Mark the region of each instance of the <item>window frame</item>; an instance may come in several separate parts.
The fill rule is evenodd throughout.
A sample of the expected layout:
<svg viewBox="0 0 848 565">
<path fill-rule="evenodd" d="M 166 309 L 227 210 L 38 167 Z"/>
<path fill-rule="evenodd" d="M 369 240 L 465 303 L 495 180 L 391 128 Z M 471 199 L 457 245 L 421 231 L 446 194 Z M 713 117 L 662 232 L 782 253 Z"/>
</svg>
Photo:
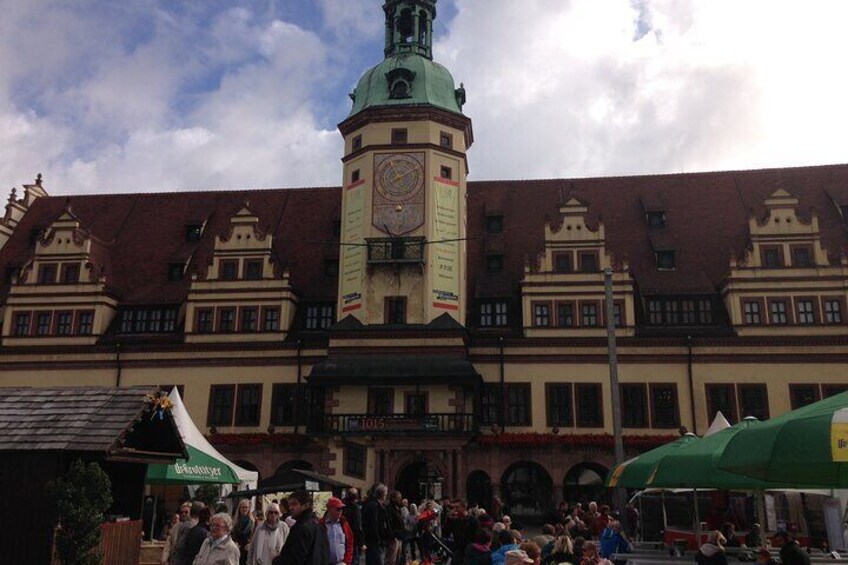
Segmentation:
<svg viewBox="0 0 848 565">
<path fill-rule="evenodd" d="M 273 383 L 272 388 L 271 410 L 270 417 L 270 424 L 276 426 L 294 426 L 295 422 L 294 407 L 298 404 L 297 393 L 297 384 L 293 383 Z M 283 418 L 278 418 L 278 411 L 285 408 L 290 408 L 287 413 Z M 290 407 L 285 405 L 290 402 Z"/>
<path fill-rule="evenodd" d="M 762 298 L 754 299 L 743 299 L 741 301 L 741 306 L 742 322 L 744 325 L 755 326 L 762 326 L 764 323 L 765 315 L 765 303 Z M 747 306 L 757 306 L 757 312 L 747 312 Z M 753 321 L 754 313 L 756 316 L 757 320 Z M 751 321 L 749 321 L 749 313 L 751 317 Z"/>
<path fill-rule="evenodd" d="M 363 147 L 363 134 L 356 134 L 351 140 L 351 151 L 357 151 Z"/>
<path fill-rule="evenodd" d="M 837 325 L 844 324 L 845 318 L 845 300 L 841 297 L 823 296 L 821 299 L 822 303 L 823 319 L 823 323 L 827 325 Z M 831 321 L 830 319 L 834 313 L 828 311 L 828 306 L 831 304 L 836 304 L 837 308 L 835 312 L 839 318 L 838 320 Z"/>
<path fill-rule="evenodd" d="M 503 254 L 486 254 L 486 268 L 488 273 L 502 273 L 504 265 L 504 258 Z"/>
<path fill-rule="evenodd" d="M 545 387 L 546 421 L 548 427 L 562 427 L 573 428 L 575 419 L 574 406 L 574 398 L 573 383 L 563 383 L 547 382 Z M 562 410 L 562 406 L 554 406 L 554 401 L 558 399 L 557 394 L 560 394 L 559 398 L 564 398 L 567 402 L 566 410 Z M 557 418 L 557 416 L 562 416 L 564 411 L 567 417 L 563 418 Z M 556 393 L 556 389 L 561 389 L 562 393 Z"/>
<path fill-rule="evenodd" d="M 803 383 L 790 383 L 788 385 L 790 404 L 791 409 L 794 410 L 821 400 L 822 396 L 822 392 L 819 383 L 811 383 L 807 384 Z M 808 387 L 811 387 L 814 399 L 804 404 L 798 402 L 798 392 Z"/>
<path fill-rule="evenodd" d="M 815 325 L 819 323 L 818 305 L 818 301 L 817 297 L 811 296 L 795 296 L 793 299 L 793 307 L 796 325 Z M 802 304 L 809 307 L 809 311 L 801 311 Z"/>
<path fill-rule="evenodd" d="M 651 413 L 650 414 L 650 425 L 652 429 L 677 429 L 681 426 L 680 405 L 677 383 L 648 383 L 648 394 Z M 672 422 L 659 422 L 657 415 L 657 398 L 654 392 L 667 388 L 671 390 L 673 397 L 674 409 Z"/>
<path fill-rule="evenodd" d="M 61 284 L 78 284 L 80 280 L 80 265 L 76 262 L 70 262 L 68 263 L 62 263 L 61 268 Z"/>
<path fill-rule="evenodd" d="M 243 279 L 246 280 L 255 281 L 262 280 L 263 276 L 263 263 L 262 259 L 245 259 L 243 262 Z M 258 268 L 258 271 L 254 273 L 251 272 L 251 267 Z"/>
<path fill-rule="evenodd" d="M 21 337 L 30 336 L 33 331 L 33 327 L 34 317 L 31 311 L 17 311 L 14 313 L 13 332 L 13 337 Z M 26 319 L 25 328 L 22 328 L 21 320 L 25 318 Z"/>
<path fill-rule="evenodd" d="M 34 320 L 33 335 L 38 336 L 47 336 L 51 335 L 53 320 L 53 311 L 43 310 L 40 311 L 36 311 L 34 315 Z M 41 331 L 41 327 L 46 327 L 46 331 Z M 42 320 L 46 320 L 46 324 L 42 324 Z"/>
<path fill-rule="evenodd" d="M 238 319 L 238 331 L 243 332 L 254 333 L 258 331 L 258 324 L 259 318 L 258 307 L 254 306 L 245 306 L 239 308 Z M 248 320 L 245 318 L 252 313 L 253 315 L 252 321 L 253 327 L 248 329 L 247 324 Z"/>
<path fill-rule="evenodd" d="M 387 324 L 403 325 L 408 323 L 407 296 L 386 296 L 384 299 L 384 323 Z M 398 306 L 402 314 L 402 321 L 396 321 L 401 318 L 396 318 Z"/>
<path fill-rule="evenodd" d="M 216 321 L 215 325 L 217 333 L 226 334 L 235 333 L 237 329 L 237 308 L 232 306 L 216 307 L 215 318 Z M 225 318 L 225 314 L 228 314 L 228 327 L 224 328 Z"/>
<path fill-rule="evenodd" d="M 368 387 L 367 396 L 367 416 L 384 417 L 395 415 L 395 389 L 392 387 L 381 387 Z M 385 398 L 379 398 L 379 395 L 386 395 Z"/>
<path fill-rule="evenodd" d="M 447 180 L 453 180 L 453 168 L 445 165 L 440 165 L 440 178 Z"/>
<path fill-rule="evenodd" d="M 409 133 L 408 128 L 392 128 L 390 135 L 390 145 L 405 145 L 409 143 Z"/>
<path fill-rule="evenodd" d="M 575 327 L 575 301 L 555 301 L 555 312 L 556 318 L 555 323 L 555 327 L 560 328 L 570 328 Z"/>
<path fill-rule="evenodd" d="M 224 281 L 234 281 L 238 280 L 239 272 L 239 259 L 221 259 L 219 262 L 219 280 Z"/>
<path fill-rule="evenodd" d="M 730 408 L 733 412 L 730 414 L 725 414 L 723 410 L 722 413 L 732 425 L 740 421 L 738 414 L 739 409 L 736 394 L 736 388 L 734 383 L 705 383 L 705 391 L 707 410 L 707 417 L 710 422 L 714 419 L 718 410 L 714 403 L 712 395 L 712 390 L 717 390 L 726 389 L 730 392 L 729 396 L 731 404 Z"/>
<path fill-rule="evenodd" d="M 506 410 L 505 419 L 506 425 L 514 427 L 531 427 L 533 423 L 532 398 L 532 383 L 507 383 L 506 388 L 507 397 L 505 404 Z"/>
<path fill-rule="evenodd" d="M 77 335 L 93 335 L 95 312 L 94 310 L 82 310 L 76 312 L 74 325 L 75 323 L 74 333 Z M 83 317 L 90 317 L 90 321 L 86 324 L 83 323 Z M 86 328 L 83 326 L 88 326 L 88 331 L 82 331 Z"/>
<path fill-rule="evenodd" d="M 54 316 L 55 324 L 55 329 L 54 331 L 55 335 L 65 337 L 73 335 L 73 311 L 66 310 L 56 311 Z"/>
<path fill-rule="evenodd" d="M 439 146 L 442 148 L 453 149 L 453 134 L 445 131 L 440 131 Z"/>
<path fill-rule="evenodd" d="M 579 428 L 596 429 L 603 429 L 605 424 L 603 386 L 601 383 L 574 383 L 575 426 Z M 597 422 L 593 424 L 585 420 L 581 420 L 582 398 L 583 392 L 589 389 L 593 389 L 597 391 L 596 407 L 592 411 L 590 406 L 586 409 L 597 414 Z"/>
<path fill-rule="evenodd" d="M 276 306 L 263 306 L 261 310 L 262 322 L 262 332 L 278 332 L 281 328 L 281 314 L 280 307 Z M 277 327 L 268 327 L 272 325 Z"/>
<path fill-rule="evenodd" d="M 645 383 L 620 383 L 619 386 L 621 402 L 622 428 L 641 429 L 646 429 L 651 427 L 651 415 L 649 407 L 649 396 L 648 389 Z M 641 419 L 634 418 L 628 419 L 628 412 L 629 404 L 626 399 L 628 393 L 638 391 L 642 394 L 641 401 Z"/>
<path fill-rule="evenodd" d="M 44 263 L 39 265 L 38 274 L 38 284 L 56 284 L 59 269 L 57 263 Z"/>
<path fill-rule="evenodd" d="M 596 273 L 600 272 L 600 257 L 598 251 L 584 251 L 577 251 L 578 269 L 580 273 Z M 585 261 L 586 257 L 591 257 L 593 265 L 587 265 Z M 591 269 L 588 267 L 594 267 Z"/>
<path fill-rule="evenodd" d="M 793 325 L 794 321 L 792 317 L 793 315 L 792 301 L 787 297 L 770 297 L 767 299 L 768 309 L 768 321 L 769 325 L 775 325 L 784 326 Z M 783 314 L 785 321 L 781 322 L 775 322 L 775 314 Z M 779 312 L 775 313 L 774 306 L 778 305 L 783 304 L 783 312 Z"/>
<path fill-rule="evenodd" d="M 579 317 L 580 327 L 592 328 L 601 327 L 603 324 L 603 318 L 601 312 L 600 303 L 596 299 L 591 301 L 579 301 L 580 319 Z M 595 323 L 587 323 L 587 319 L 589 319 L 594 315 Z M 594 312 L 585 310 L 588 308 L 593 308 Z"/>
<path fill-rule="evenodd" d="M 750 416 L 754 416 L 762 421 L 768 419 L 770 415 L 768 387 L 766 383 L 737 383 L 736 388 L 738 411 L 741 419 Z M 744 413 L 742 395 L 744 390 L 757 390 L 762 391 L 763 395 L 762 397 L 763 403 L 764 414 L 760 417 L 753 414 Z"/>
<path fill-rule="evenodd" d="M 760 245 L 760 260 L 762 268 L 767 269 L 775 269 L 784 268 L 786 264 L 783 247 L 782 245 Z M 770 260 L 770 252 L 776 252 L 777 263 L 773 264 Z"/>
<path fill-rule="evenodd" d="M 815 267 L 816 265 L 813 247 L 812 245 L 790 245 L 790 252 L 792 259 L 792 268 L 808 268 Z M 798 262 L 798 256 L 799 252 L 806 252 L 806 262 Z"/>
<path fill-rule="evenodd" d="M 566 251 L 557 251 L 552 253 L 552 268 L 553 272 L 562 274 L 563 273 L 573 273 L 573 253 Z M 563 260 L 562 266 L 559 260 Z"/>
<path fill-rule="evenodd" d="M 259 426 L 261 421 L 263 387 L 262 383 L 240 383 L 237 387 L 236 395 L 234 427 L 252 427 Z M 248 406 L 244 405 L 244 396 L 249 391 L 256 391 L 256 402 Z M 249 409 L 252 411 L 245 414 L 244 411 Z M 255 414 L 251 413 L 255 409 Z"/>
<path fill-rule="evenodd" d="M 215 327 L 215 320 L 214 309 L 210 307 L 206 308 L 197 308 L 195 311 L 195 322 L 194 333 L 203 334 L 209 334 L 214 333 Z M 208 315 L 208 320 L 203 319 L 204 315 Z"/>
<path fill-rule="evenodd" d="M 656 269 L 659 271 L 676 271 L 676 250 L 663 249 L 665 250 L 655 250 L 655 259 Z"/>
<path fill-rule="evenodd" d="M 236 400 L 236 384 L 210 384 L 209 401 L 207 411 L 207 427 L 220 426 L 227 427 L 231 427 L 233 423 Z M 215 418 L 217 405 L 216 400 L 216 392 L 221 391 L 227 391 L 231 391 L 229 411 L 229 421 L 224 423 L 223 418 L 219 421 Z"/>
<path fill-rule="evenodd" d="M 532 301 L 531 304 L 532 315 L 531 326 L 535 328 L 547 328 L 551 327 L 552 318 L 551 313 L 551 301 Z"/>
<path fill-rule="evenodd" d="M 352 442 L 344 442 L 343 447 L 343 474 L 347 476 L 361 479 L 365 478 L 367 470 L 367 463 L 368 447 Z"/>
<path fill-rule="evenodd" d="M 410 416 L 424 416 L 429 414 L 429 391 L 417 390 L 415 391 L 404 391 L 404 414 Z M 410 402 L 417 398 L 417 399 L 423 400 L 420 411 L 414 410 L 410 411 Z"/>
</svg>

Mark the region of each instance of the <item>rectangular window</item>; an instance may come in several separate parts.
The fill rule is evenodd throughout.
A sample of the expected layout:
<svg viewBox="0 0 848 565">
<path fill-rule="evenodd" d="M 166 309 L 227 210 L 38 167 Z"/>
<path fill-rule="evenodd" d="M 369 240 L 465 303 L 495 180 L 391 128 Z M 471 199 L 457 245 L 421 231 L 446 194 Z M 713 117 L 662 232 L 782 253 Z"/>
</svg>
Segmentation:
<svg viewBox="0 0 848 565">
<path fill-rule="evenodd" d="M 503 271 L 503 255 L 487 255 L 487 271 L 490 273 L 499 273 Z"/>
<path fill-rule="evenodd" d="M 813 300 L 807 299 L 800 299 L 796 301 L 796 317 L 797 323 L 806 325 L 815 324 L 814 304 Z"/>
<path fill-rule="evenodd" d="M 394 388 L 375 388 L 368 389 L 368 414 L 372 416 L 389 416 L 393 414 L 394 392 Z"/>
<path fill-rule="evenodd" d="M 69 264 L 64 264 L 62 268 L 62 282 L 66 284 L 75 284 L 79 282 L 79 278 L 80 270 L 79 264 L 75 263 Z"/>
<path fill-rule="evenodd" d="M 493 304 L 495 308 L 494 325 L 497 327 L 504 327 L 508 325 L 508 306 L 507 302 L 497 302 Z"/>
<path fill-rule="evenodd" d="M 442 166 L 440 168 L 440 177 L 443 179 L 451 180 L 453 178 L 452 175 L 452 167 Z"/>
<path fill-rule="evenodd" d="M 17 312 L 15 315 L 15 320 L 14 324 L 15 330 L 14 336 L 25 336 L 29 335 L 30 331 L 30 326 L 31 316 L 30 312 Z"/>
<path fill-rule="evenodd" d="M 781 247 L 762 247 L 762 263 L 765 268 L 779 268 L 783 266 Z"/>
<path fill-rule="evenodd" d="M 451 149 L 453 148 L 453 137 L 449 132 L 440 131 L 440 146 L 444 148 Z"/>
<path fill-rule="evenodd" d="M 623 303 L 617 302 L 613 304 L 613 318 L 615 327 L 624 327 L 623 307 L 624 309 Z"/>
<path fill-rule="evenodd" d="M 793 266 L 800 268 L 809 267 L 812 265 L 811 252 L 810 248 L 806 247 L 792 247 Z"/>
<path fill-rule="evenodd" d="M 72 331 L 72 312 L 59 312 L 57 315 L 57 321 L 56 334 L 65 336 L 71 335 Z"/>
<path fill-rule="evenodd" d="M 262 277 L 262 260 L 246 260 L 244 270 L 245 272 L 243 277 L 247 280 L 260 280 Z"/>
<path fill-rule="evenodd" d="M 197 312 L 197 318 L 196 333 L 211 333 L 213 328 L 213 313 L 212 309 L 199 309 Z"/>
<path fill-rule="evenodd" d="M 554 257 L 554 268 L 555 272 L 562 273 L 566 273 L 571 272 L 571 261 L 572 257 L 570 253 L 555 253 L 553 257 Z"/>
<path fill-rule="evenodd" d="M 135 310 L 133 318 L 134 321 L 133 326 L 133 333 L 146 333 L 148 329 L 148 310 Z"/>
<path fill-rule="evenodd" d="M 659 300 L 649 300 L 648 305 L 649 323 L 653 325 L 661 325 L 663 322 L 663 303 Z"/>
<path fill-rule="evenodd" d="M 577 407 L 576 414 L 576 423 L 577 427 L 597 428 L 603 427 L 604 423 L 602 399 L 602 388 L 601 384 L 580 383 L 582 384 L 575 384 L 575 398 Z"/>
<path fill-rule="evenodd" d="M 176 309 L 171 308 L 163 310 L 163 317 L 162 332 L 174 332 L 176 328 L 177 313 Z"/>
<path fill-rule="evenodd" d="M 306 309 L 306 323 L 305 325 L 306 329 L 318 329 L 318 321 L 319 307 L 316 305 L 309 305 Z"/>
<path fill-rule="evenodd" d="M 767 391 L 767 385 L 763 384 L 737 384 L 737 390 L 740 412 L 741 417 L 753 416 L 762 421 L 769 418 L 768 396 Z"/>
<path fill-rule="evenodd" d="M 599 268 L 598 265 L 598 254 L 594 252 L 584 252 L 578 254 L 580 272 L 587 273 L 597 272 Z"/>
<path fill-rule="evenodd" d="M 93 332 L 93 328 L 94 312 L 80 312 L 78 315 L 78 322 L 77 333 L 81 335 L 91 335 Z"/>
<path fill-rule="evenodd" d="M 364 479 L 366 471 L 367 452 L 367 448 L 361 445 L 353 443 L 344 443 L 344 474 L 347 476 Z"/>
<path fill-rule="evenodd" d="M 674 300 L 665 300 L 664 303 L 664 319 L 666 324 L 671 325 L 677 325 L 680 323 L 679 310 L 679 306 L 678 301 Z"/>
<path fill-rule="evenodd" d="M 391 134 L 391 144 L 406 144 L 408 141 L 408 130 L 404 128 L 399 128 L 397 129 L 392 129 Z"/>
<path fill-rule="evenodd" d="M 557 303 L 557 327 L 571 327 L 574 325 L 573 304 L 569 303 Z"/>
<path fill-rule="evenodd" d="M 125 310 L 120 313 L 121 324 L 120 322 L 120 333 L 132 333 L 133 329 L 133 322 L 134 312 L 130 310 Z"/>
<path fill-rule="evenodd" d="M 659 251 L 655 251 L 657 270 L 673 270 L 676 268 L 675 251 L 671 250 L 663 250 Z"/>
<path fill-rule="evenodd" d="M 232 424 L 235 395 L 235 385 L 212 385 L 210 388 L 210 399 L 208 413 L 208 426 L 231 426 Z"/>
<path fill-rule="evenodd" d="M 586 327 L 594 327 L 598 325 L 598 314 L 597 312 L 598 308 L 596 303 L 584 303 L 580 305 L 581 311 L 581 326 Z"/>
<path fill-rule="evenodd" d="M 480 327 L 492 327 L 494 324 L 493 315 L 493 311 L 494 305 L 491 303 L 481 303 L 479 307 L 479 315 L 480 313 L 479 323 Z"/>
<path fill-rule="evenodd" d="M 363 144 L 363 139 L 362 135 L 358 135 L 352 138 L 352 150 L 355 151 L 361 149 Z"/>
<path fill-rule="evenodd" d="M 532 421 L 531 416 L 531 384 L 507 384 L 507 424 L 513 426 L 530 426 Z"/>
<path fill-rule="evenodd" d="M 661 229 L 665 228 L 666 224 L 666 216 L 664 211 L 651 211 L 646 214 L 649 229 L 654 230 Z"/>
<path fill-rule="evenodd" d="M 756 325 L 761 324 L 761 304 L 757 301 L 746 301 L 743 303 L 744 321 L 746 325 Z"/>
<path fill-rule="evenodd" d="M 533 308 L 534 310 L 534 314 L 533 323 L 534 327 L 550 327 L 550 304 L 534 304 Z"/>
<path fill-rule="evenodd" d="M 235 425 L 240 426 L 258 426 L 260 422 L 262 388 L 262 384 L 240 384 L 238 387 L 238 401 L 236 409 Z"/>
<path fill-rule="evenodd" d="M 632 428 L 648 428 L 648 406 L 646 389 L 644 384 L 620 384 L 622 415 L 622 426 Z"/>
<path fill-rule="evenodd" d="M 324 305 L 320 307 L 319 320 L 319 327 L 322 329 L 327 329 L 333 325 L 335 318 L 335 311 L 333 305 Z"/>
<path fill-rule="evenodd" d="M 153 332 L 161 332 L 162 310 L 151 310 L 149 314 L 149 318 L 148 331 Z"/>
<path fill-rule="evenodd" d="M 680 306 L 681 320 L 683 325 L 694 325 L 696 321 L 695 300 L 682 300 Z"/>
<path fill-rule="evenodd" d="M 296 402 L 296 394 L 297 386 L 293 384 L 273 384 L 272 390 L 271 425 L 285 426 L 294 425 L 294 413 Z"/>
<path fill-rule="evenodd" d="M 822 392 L 822 398 L 828 398 L 837 394 L 839 394 L 848 390 L 848 385 L 842 384 L 821 384 Z"/>
<path fill-rule="evenodd" d="M 355 183 L 359 181 L 361 177 L 360 169 L 356 169 L 352 171 L 350 181 L 351 183 Z"/>
<path fill-rule="evenodd" d="M 825 320 L 827 324 L 841 324 L 842 322 L 841 301 L 837 299 L 824 299 Z"/>
<path fill-rule="evenodd" d="M 551 427 L 573 427 L 574 423 L 574 417 L 572 403 L 572 385 L 569 383 L 549 383 L 546 385 L 547 391 L 546 397 L 547 401 L 547 425 Z"/>
<path fill-rule="evenodd" d="M 406 324 L 406 297 L 387 297 L 385 302 L 386 316 L 386 324 Z"/>
<path fill-rule="evenodd" d="M 706 386 L 708 417 L 709 422 L 714 418 L 719 410 L 731 424 L 738 421 L 736 405 L 735 388 L 734 384 L 707 384 Z"/>
<path fill-rule="evenodd" d="M 703 325 L 712 324 L 713 322 L 713 316 L 712 301 L 703 299 L 697 301 L 698 307 L 698 323 Z"/>
<path fill-rule="evenodd" d="M 500 417 L 502 410 L 500 389 L 500 385 L 495 383 L 485 383 L 482 390 L 480 408 L 480 418 L 482 424 L 496 424 L 500 422 Z"/>
<path fill-rule="evenodd" d="M 36 316 L 36 335 L 40 336 L 49 335 L 50 331 L 52 316 L 52 312 L 39 312 Z"/>
<path fill-rule="evenodd" d="M 280 311 L 278 308 L 270 307 L 266 307 L 262 309 L 264 314 L 263 319 L 263 331 L 269 332 L 270 331 L 279 331 L 280 327 Z"/>
<path fill-rule="evenodd" d="M 44 264 L 40 266 L 39 273 L 39 284 L 52 284 L 56 282 L 56 264 Z"/>
<path fill-rule="evenodd" d="M 503 233 L 503 215 L 488 215 L 485 219 L 485 225 L 486 233 Z"/>
<path fill-rule="evenodd" d="M 245 308 L 241 308 L 241 332 L 255 332 L 257 329 L 257 309 L 254 307 L 249 307 Z"/>
<path fill-rule="evenodd" d="M 218 311 L 218 331 L 222 333 L 229 332 L 233 332 L 235 329 L 235 308 L 220 308 Z"/>
<path fill-rule="evenodd" d="M 654 428 L 665 429 L 674 429 L 679 427 L 680 422 L 677 389 L 676 384 L 650 384 L 651 406 L 651 425 Z"/>
<path fill-rule="evenodd" d="M 819 391 L 819 386 L 815 384 L 790 384 L 789 388 L 791 407 L 792 410 L 811 404 L 820 400 Z"/>
<path fill-rule="evenodd" d="M 226 260 L 224 261 L 220 261 L 220 279 L 225 280 L 236 280 L 238 276 L 238 260 Z"/>
<path fill-rule="evenodd" d="M 421 392 L 407 392 L 405 395 L 405 414 L 413 416 L 422 416 L 426 414 L 428 410 L 427 401 L 427 393 Z"/>
<path fill-rule="evenodd" d="M 770 301 L 771 324 L 784 325 L 788 323 L 786 301 L 781 300 Z"/>
</svg>

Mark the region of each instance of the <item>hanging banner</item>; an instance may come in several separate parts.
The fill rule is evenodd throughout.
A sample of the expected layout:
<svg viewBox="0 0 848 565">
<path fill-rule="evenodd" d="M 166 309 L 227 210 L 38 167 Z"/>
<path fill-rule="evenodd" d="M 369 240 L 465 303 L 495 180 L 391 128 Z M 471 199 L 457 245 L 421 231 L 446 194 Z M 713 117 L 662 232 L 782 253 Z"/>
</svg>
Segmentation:
<svg viewBox="0 0 848 565">
<path fill-rule="evenodd" d="M 460 275 L 459 268 L 460 233 L 459 196 L 460 192 L 459 183 L 436 177 L 434 182 L 435 204 L 433 219 L 433 242 L 431 246 L 430 270 L 433 306 L 440 309 L 455 311 L 459 309 Z"/>
<path fill-rule="evenodd" d="M 848 408 L 843 408 L 834 412 L 831 424 L 831 440 L 832 460 L 835 462 L 848 462 Z"/>
<path fill-rule="evenodd" d="M 342 232 L 341 263 L 340 271 L 341 281 L 341 288 L 340 319 L 349 313 L 362 308 L 364 268 L 365 263 L 364 230 L 364 181 L 359 181 L 344 187 L 344 212 Z"/>
</svg>

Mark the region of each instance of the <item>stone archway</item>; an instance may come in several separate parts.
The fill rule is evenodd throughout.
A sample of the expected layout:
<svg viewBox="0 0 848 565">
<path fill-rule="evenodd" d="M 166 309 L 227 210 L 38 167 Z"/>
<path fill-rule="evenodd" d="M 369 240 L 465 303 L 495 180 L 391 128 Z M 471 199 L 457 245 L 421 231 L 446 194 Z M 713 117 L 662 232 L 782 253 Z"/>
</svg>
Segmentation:
<svg viewBox="0 0 848 565">
<path fill-rule="evenodd" d="M 394 486 L 401 494 L 411 502 L 417 503 L 427 498 L 439 498 L 444 495 L 448 478 L 443 464 L 435 458 L 431 458 L 420 455 L 415 455 L 398 463 L 396 467 Z"/>
<path fill-rule="evenodd" d="M 260 473 L 258 468 L 250 462 L 242 459 L 236 459 L 231 462 L 245 469 L 259 473 L 258 477 L 258 481 L 261 481 L 262 477 L 261 473 Z"/>
<path fill-rule="evenodd" d="M 608 492 L 604 485 L 609 470 L 600 464 L 591 462 L 583 462 L 575 465 L 566 473 L 564 481 L 564 498 L 572 503 L 582 502 L 585 507 L 591 500 L 600 503 L 609 503 L 609 497 Z"/>
<path fill-rule="evenodd" d="M 505 513 L 509 514 L 514 522 L 519 521 L 524 523 L 536 524 L 543 523 L 553 511 L 553 482 L 549 473 L 540 464 L 530 461 L 521 461 L 513 464 L 506 469 L 501 480 L 501 488 L 503 501 L 506 507 Z"/>
<path fill-rule="evenodd" d="M 491 512 L 493 492 L 491 478 L 485 471 L 477 470 L 468 475 L 466 482 L 466 498 L 469 506 L 476 505 Z"/>
<path fill-rule="evenodd" d="M 302 460 L 291 460 L 284 463 L 277 468 L 274 474 L 264 479 L 260 480 L 260 486 L 279 486 L 296 484 L 302 482 L 304 477 L 292 470 L 297 469 L 313 471 L 314 467 L 310 462 Z"/>
</svg>

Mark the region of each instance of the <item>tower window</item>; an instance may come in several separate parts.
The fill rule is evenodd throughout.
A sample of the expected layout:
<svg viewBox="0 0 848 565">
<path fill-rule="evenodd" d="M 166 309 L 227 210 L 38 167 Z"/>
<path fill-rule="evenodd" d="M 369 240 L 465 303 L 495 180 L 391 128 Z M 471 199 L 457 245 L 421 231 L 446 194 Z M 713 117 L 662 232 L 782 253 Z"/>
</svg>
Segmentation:
<svg viewBox="0 0 848 565">
<path fill-rule="evenodd" d="M 485 221 L 486 227 L 486 233 L 503 233 L 503 215 L 490 215 L 486 217 Z"/>
<path fill-rule="evenodd" d="M 442 131 L 440 134 L 440 146 L 444 148 L 451 149 L 453 148 L 453 136 L 449 133 Z"/>
<path fill-rule="evenodd" d="M 408 141 L 408 130 L 405 128 L 400 128 L 396 129 L 392 129 L 391 138 L 392 144 L 406 144 Z"/>
<path fill-rule="evenodd" d="M 646 214 L 649 229 L 654 230 L 662 229 L 666 227 L 666 216 L 664 211 L 651 211 Z"/>
<path fill-rule="evenodd" d="M 360 178 L 360 171 L 361 170 L 357 169 L 351 173 L 351 183 L 359 182 Z"/>
<path fill-rule="evenodd" d="M 673 270 L 676 268 L 675 259 L 675 251 L 671 250 L 656 251 L 656 262 L 658 270 Z"/>
<path fill-rule="evenodd" d="M 450 167 L 445 166 L 441 166 L 440 170 L 440 174 L 441 178 L 446 179 L 452 179 L 452 168 Z"/>
<path fill-rule="evenodd" d="M 503 271 L 503 255 L 487 255 L 487 268 L 488 272 L 493 273 L 498 273 Z"/>
<path fill-rule="evenodd" d="M 361 134 L 356 136 L 352 139 L 352 149 L 355 151 L 361 149 L 363 144 L 362 136 Z"/>
<path fill-rule="evenodd" d="M 406 324 L 406 297 L 387 297 L 385 302 L 386 322 L 388 324 Z"/>
</svg>

